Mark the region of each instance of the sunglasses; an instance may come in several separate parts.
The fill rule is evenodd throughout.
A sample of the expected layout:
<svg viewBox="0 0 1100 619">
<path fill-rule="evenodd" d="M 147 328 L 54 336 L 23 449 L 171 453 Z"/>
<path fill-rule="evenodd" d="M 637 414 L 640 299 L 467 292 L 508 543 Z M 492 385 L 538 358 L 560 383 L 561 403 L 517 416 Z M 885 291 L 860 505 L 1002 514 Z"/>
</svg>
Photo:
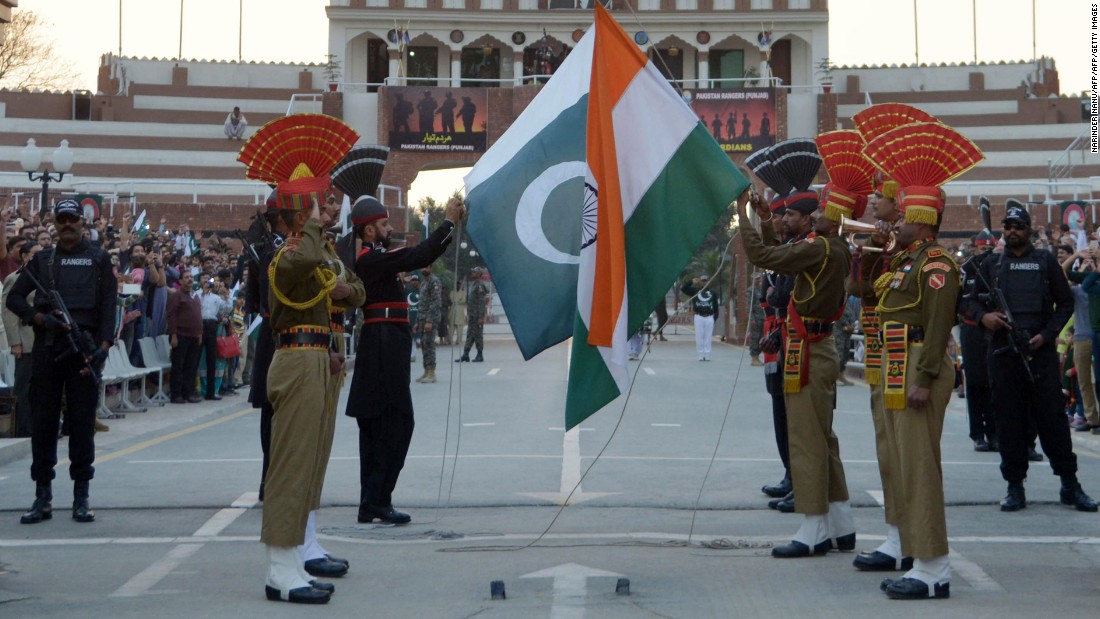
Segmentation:
<svg viewBox="0 0 1100 619">
<path fill-rule="evenodd" d="M 1028 230 L 1029 226 L 1023 223 L 1019 222 L 1005 222 L 1004 225 L 1004 230 Z"/>
</svg>

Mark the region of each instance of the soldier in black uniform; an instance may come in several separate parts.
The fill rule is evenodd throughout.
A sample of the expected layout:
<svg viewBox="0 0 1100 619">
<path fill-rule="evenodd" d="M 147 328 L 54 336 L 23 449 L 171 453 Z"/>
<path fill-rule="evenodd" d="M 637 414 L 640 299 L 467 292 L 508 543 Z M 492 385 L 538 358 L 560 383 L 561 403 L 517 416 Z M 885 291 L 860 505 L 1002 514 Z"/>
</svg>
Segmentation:
<svg viewBox="0 0 1100 619">
<path fill-rule="evenodd" d="M 1074 302 L 1068 282 L 1055 258 L 1049 251 L 1034 249 L 1030 241 L 1031 218 L 1025 208 L 1008 207 L 1004 221 L 1005 253 L 984 261 L 978 271 L 981 275 L 976 282 L 977 296 L 968 302 L 968 311 L 988 334 L 990 351 L 988 363 L 1001 457 L 1002 476 L 1008 483 L 1007 495 L 1001 504 L 1001 511 L 1017 511 L 1027 506 L 1023 483 L 1028 471 L 1029 420 L 1034 423 L 1044 452 L 1048 455 L 1053 472 L 1062 479 L 1060 501 L 1081 511 L 1097 512 L 1097 503 L 1084 492 L 1077 478 L 1077 462 L 1064 414 L 1058 356 L 1055 347 L 1056 337 L 1072 314 Z M 993 310 L 986 300 L 991 287 L 1002 291 L 1015 323 L 1013 331 L 1009 329 L 1005 313 Z"/>
<path fill-rule="evenodd" d="M 999 451 L 994 417 L 991 400 L 990 382 L 987 365 L 988 347 L 985 334 L 975 318 L 967 309 L 966 304 L 974 295 L 977 279 L 977 271 L 983 261 L 989 259 L 995 241 L 989 231 L 983 230 L 974 239 L 975 254 L 961 266 L 963 282 L 960 292 L 962 312 L 960 316 L 961 343 L 969 425 L 969 435 L 974 445 L 974 450 L 980 452 Z"/>
<path fill-rule="evenodd" d="M 254 220 L 247 237 L 251 248 L 249 270 L 249 276 L 245 283 L 246 312 L 261 314 L 263 320 L 257 328 L 256 346 L 253 361 L 253 373 L 250 383 L 249 401 L 253 407 L 261 409 L 260 424 L 260 436 L 263 458 L 259 491 L 259 500 L 264 500 L 264 480 L 269 464 L 269 453 L 272 419 L 274 412 L 267 395 L 267 375 L 275 350 L 275 342 L 270 325 L 268 266 L 277 249 L 282 245 L 286 237 L 286 225 L 278 215 L 276 192 L 272 191 L 266 202 L 267 212 Z"/>
<path fill-rule="evenodd" d="M 445 219 L 435 231 L 415 247 L 388 251 L 391 229 L 386 208 L 374 197 L 362 197 L 355 203 L 351 217 L 357 236 L 363 241 L 363 248 L 355 262 L 355 270 L 366 290 L 366 301 L 354 372 L 349 393 L 346 415 L 356 418 L 359 428 L 361 492 L 358 522 L 369 523 L 376 519 L 390 524 L 406 524 L 411 520 L 410 515 L 394 510 L 392 496 L 411 441 L 414 424 L 410 387 L 410 358 L 412 346 L 412 333 L 409 325 L 408 306 L 399 273 L 418 269 L 433 263 L 449 246 L 454 225 L 466 212 L 460 199 L 454 197 L 447 203 Z"/>
<path fill-rule="evenodd" d="M 69 432 L 70 475 L 74 482 L 73 520 L 93 523 L 95 516 L 89 505 L 89 485 L 94 473 L 94 426 L 98 396 L 98 375 L 114 341 L 117 282 L 108 256 L 102 249 L 83 238 L 83 212 L 76 200 L 66 199 L 58 202 L 54 209 L 58 240 L 57 246 L 39 251 L 14 283 L 6 305 L 23 323 L 33 325 L 35 334 L 30 391 L 32 404 L 32 456 L 31 477 L 36 483 L 36 498 L 31 509 L 20 518 L 23 524 L 33 524 L 52 518 L 52 481 L 57 460 L 57 442 L 63 393 L 66 401 L 66 420 Z M 37 290 L 36 282 L 59 295 L 76 325 L 70 329 L 43 293 Z M 72 341 L 85 342 L 80 352 L 74 351 Z M 26 297 L 35 291 L 34 305 L 29 304 Z M 65 332 L 76 336 L 71 340 Z"/>
</svg>

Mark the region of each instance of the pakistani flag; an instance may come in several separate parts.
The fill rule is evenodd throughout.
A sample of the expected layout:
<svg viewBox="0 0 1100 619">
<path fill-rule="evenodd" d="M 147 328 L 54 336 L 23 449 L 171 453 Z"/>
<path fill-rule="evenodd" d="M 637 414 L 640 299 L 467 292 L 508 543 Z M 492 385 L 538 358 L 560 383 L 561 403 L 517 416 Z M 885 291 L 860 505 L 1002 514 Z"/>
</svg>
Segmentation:
<svg viewBox="0 0 1100 619">
<path fill-rule="evenodd" d="M 469 231 L 488 264 L 515 335 L 526 359 L 569 336 L 573 337 L 565 426 L 574 427 L 628 388 L 626 340 L 645 321 L 720 215 L 748 185 L 687 105 L 601 5 L 596 5 L 596 22 L 537 97 L 466 177 Z"/>
<path fill-rule="evenodd" d="M 149 229 L 147 221 L 147 210 L 143 209 L 134 224 L 130 232 L 136 236 L 136 241 L 140 242 L 148 235 Z"/>
</svg>

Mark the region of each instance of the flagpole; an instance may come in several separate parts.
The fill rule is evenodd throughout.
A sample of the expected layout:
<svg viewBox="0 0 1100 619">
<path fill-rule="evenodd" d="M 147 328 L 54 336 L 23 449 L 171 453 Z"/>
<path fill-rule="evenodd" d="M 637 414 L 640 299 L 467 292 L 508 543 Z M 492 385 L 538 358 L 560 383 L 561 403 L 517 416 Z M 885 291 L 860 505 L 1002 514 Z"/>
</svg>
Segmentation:
<svg viewBox="0 0 1100 619">
<path fill-rule="evenodd" d="M 239 0 L 239 22 L 238 45 L 238 63 L 243 61 L 243 0 Z"/>
<path fill-rule="evenodd" d="M 973 38 L 974 63 L 976 66 L 978 62 L 977 45 L 977 32 L 976 9 L 976 0 L 972 0 L 972 16 Z"/>
<path fill-rule="evenodd" d="M 121 59 L 122 53 L 122 37 L 123 19 L 122 15 L 123 7 L 123 0 L 119 0 L 119 7 L 118 12 L 119 20 L 118 43 L 118 55 Z"/>
<path fill-rule="evenodd" d="M 182 60 L 182 45 L 183 27 L 184 5 L 184 0 L 180 0 L 180 7 L 179 30 L 179 46 L 178 50 L 177 61 Z"/>
<path fill-rule="evenodd" d="M 921 65 L 921 35 L 919 31 L 917 31 L 916 18 L 916 0 L 913 0 L 913 54 L 914 58 L 913 63 L 915 65 Z"/>
</svg>

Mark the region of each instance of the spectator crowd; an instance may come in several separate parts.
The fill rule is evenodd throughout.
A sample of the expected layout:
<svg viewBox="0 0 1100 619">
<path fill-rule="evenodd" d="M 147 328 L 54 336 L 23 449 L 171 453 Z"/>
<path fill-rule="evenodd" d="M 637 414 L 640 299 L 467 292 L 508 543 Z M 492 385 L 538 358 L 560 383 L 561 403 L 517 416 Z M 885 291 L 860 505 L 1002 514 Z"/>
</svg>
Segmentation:
<svg viewBox="0 0 1100 619">
<path fill-rule="evenodd" d="M 116 321 L 118 339 L 132 366 L 152 367 L 157 361 L 144 362 L 140 339 L 167 336 L 171 350 L 171 402 L 177 405 L 237 394 L 237 389 L 247 384 L 250 373 L 248 352 L 253 345 L 246 333 L 253 317 L 244 314 L 243 282 L 249 273 L 238 242 L 184 226 L 170 230 L 163 219 L 158 226 L 134 225 L 133 213 L 125 212 L 117 227 L 101 216 L 85 229 L 90 241 L 103 247 L 108 253 L 117 278 L 120 292 Z M 0 213 L 0 279 L 4 281 L 3 298 L 4 302 L 21 269 L 37 251 L 55 244 L 57 237 L 50 213 L 22 213 L 8 204 Z M 34 332 L 6 308 L 0 328 L 0 350 L 9 351 L 14 362 L 16 410 L 29 411 L 30 353 L 34 345 Z M 14 436 L 29 436 L 30 414 L 17 415 Z M 97 420 L 97 431 L 106 431 L 109 427 Z M 101 409 L 100 418 L 109 416 Z"/>
</svg>

